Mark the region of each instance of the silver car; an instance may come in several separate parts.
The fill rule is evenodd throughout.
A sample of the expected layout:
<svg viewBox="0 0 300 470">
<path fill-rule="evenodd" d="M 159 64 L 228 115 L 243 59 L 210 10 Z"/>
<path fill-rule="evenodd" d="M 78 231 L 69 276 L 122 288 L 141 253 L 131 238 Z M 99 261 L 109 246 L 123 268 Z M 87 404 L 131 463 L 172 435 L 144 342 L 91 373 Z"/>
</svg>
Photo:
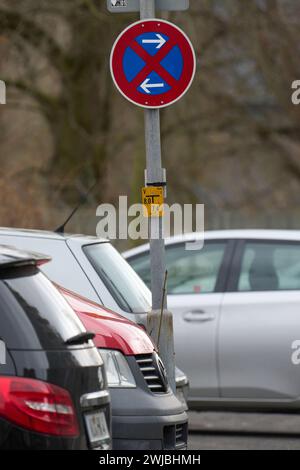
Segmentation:
<svg viewBox="0 0 300 470">
<path fill-rule="evenodd" d="M 166 240 L 166 256 L 169 275 L 168 284 L 168 306 L 174 315 L 176 361 L 190 378 L 190 391 L 189 402 L 191 406 L 203 409 L 279 409 L 300 409 L 300 231 L 237 230 L 207 232 L 203 249 L 196 251 L 185 250 L 186 242 L 195 240 L 197 235 L 193 234 Z M 123 254 L 148 286 L 150 282 L 149 245 L 144 245 Z"/>
<path fill-rule="evenodd" d="M 93 301 L 102 304 L 135 322 L 147 326 L 147 313 L 151 308 L 151 293 L 144 283 L 130 266 L 107 240 L 81 235 L 60 234 L 54 232 L 0 228 L 0 242 L 25 250 L 39 252 L 51 256 L 52 261 L 40 267 L 52 281 Z M 177 397 L 186 405 L 185 400 L 187 396 L 188 382 L 184 373 L 176 368 L 176 381 Z"/>
</svg>

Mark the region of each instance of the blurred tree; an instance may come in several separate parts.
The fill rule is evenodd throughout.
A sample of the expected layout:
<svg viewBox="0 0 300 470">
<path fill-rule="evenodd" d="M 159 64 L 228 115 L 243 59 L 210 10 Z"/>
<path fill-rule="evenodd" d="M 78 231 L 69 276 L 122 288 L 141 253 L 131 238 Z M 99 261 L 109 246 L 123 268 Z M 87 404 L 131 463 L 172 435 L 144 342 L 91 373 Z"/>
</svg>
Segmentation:
<svg viewBox="0 0 300 470">
<path fill-rule="evenodd" d="M 28 60 L 21 74 L 14 72 L 15 78 L 4 77 L 9 87 L 13 87 L 30 96 L 38 103 L 39 109 L 47 120 L 54 141 L 54 149 L 51 167 L 52 175 L 64 175 L 63 181 L 73 183 L 75 176 L 84 184 L 95 178 L 100 180 L 99 188 L 104 187 L 106 174 L 107 150 L 111 120 L 112 83 L 109 75 L 108 54 L 113 38 L 112 22 L 92 0 L 43 0 L 39 2 L 32 0 L 1 0 L 0 5 L 0 30 L 17 45 L 20 53 L 24 57 L 34 57 L 37 61 Z M 52 75 L 52 83 L 48 81 L 43 82 L 43 76 Z M 118 16 L 117 20 L 121 28 L 124 17 Z"/>
<path fill-rule="evenodd" d="M 271 121 L 265 121 L 264 135 L 283 149 L 286 163 L 286 169 L 294 176 L 300 178 L 300 106 L 295 106 L 291 101 L 292 89 L 292 83 L 300 77 L 300 63 L 299 59 L 300 49 L 300 3 L 293 0 L 267 0 L 251 2 L 248 9 L 240 9 L 241 20 L 249 26 L 247 38 L 247 50 L 256 62 L 258 70 L 264 78 L 269 93 L 277 109 L 277 119 L 275 123 Z"/>
<path fill-rule="evenodd" d="M 180 181 L 182 191 L 203 201 L 213 209 L 242 210 L 249 213 L 286 208 L 299 199 L 300 184 L 299 177 L 300 159 L 298 144 L 299 140 L 300 106 L 294 106 L 291 101 L 291 83 L 300 77 L 299 47 L 300 41 L 300 3 L 293 0 L 253 0 L 247 3 L 236 0 L 203 0 L 199 2 L 191 2 L 192 8 L 189 17 L 174 15 L 174 20 L 181 22 L 192 37 L 196 47 L 199 60 L 199 68 L 197 78 L 191 92 L 179 106 L 182 112 L 174 113 L 169 109 L 165 131 L 167 140 L 175 141 L 174 133 L 180 134 L 181 144 L 177 148 L 185 148 L 184 155 L 177 153 L 181 161 L 187 153 L 188 161 Z"/>
<path fill-rule="evenodd" d="M 164 167 L 168 168 L 169 202 L 205 202 L 208 211 L 236 211 L 253 218 L 256 214 L 289 208 L 299 203 L 300 181 L 299 116 L 300 108 L 291 104 L 291 82 L 300 78 L 299 59 L 300 3 L 295 0 L 252 0 L 248 3 L 237 0 L 191 0 L 191 10 L 184 13 L 164 13 L 163 17 L 175 22 L 187 32 L 195 45 L 198 63 L 198 73 L 190 92 L 175 106 L 162 112 L 162 126 Z M 16 142 L 8 141 L 9 157 L 2 152 L 2 161 L 12 161 L 23 146 L 16 140 L 22 128 L 32 130 L 32 110 L 45 121 L 51 137 L 48 142 L 45 131 L 39 130 L 19 142 L 33 140 L 42 144 L 51 158 L 37 190 L 46 190 L 49 179 L 54 187 L 62 188 L 61 195 L 64 200 L 73 204 L 82 190 L 99 177 L 98 201 L 116 202 L 119 194 L 131 194 L 131 202 L 137 202 L 143 181 L 144 153 L 142 112 L 129 104 L 114 90 L 109 74 L 109 52 L 114 39 L 124 26 L 138 18 L 133 15 L 109 15 L 103 0 L 0 0 L 1 51 L 5 49 L 2 59 L 1 78 L 8 82 L 10 96 L 8 107 L 13 104 L 20 108 L 20 113 L 7 119 L 6 125 Z M 31 146 L 28 153 L 33 161 L 40 157 Z"/>
</svg>

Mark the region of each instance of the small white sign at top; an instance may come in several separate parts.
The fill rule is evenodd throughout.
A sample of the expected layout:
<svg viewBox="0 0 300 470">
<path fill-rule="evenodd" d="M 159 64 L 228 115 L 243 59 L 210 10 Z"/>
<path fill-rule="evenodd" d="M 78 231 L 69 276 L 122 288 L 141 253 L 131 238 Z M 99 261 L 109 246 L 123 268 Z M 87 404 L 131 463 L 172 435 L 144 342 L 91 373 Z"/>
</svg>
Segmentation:
<svg viewBox="0 0 300 470">
<path fill-rule="evenodd" d="M 107 7 L 110 12 L 115 13 L 121 13 L 136 12 L 140 11 L 140 0 L 107 0 Z M 189 0 L 156 0 L 156 7 L 158 10 L 173 11 L 187 10 L 189 7 Z"/>
<path fill-rule="evenodd" d="M 128 6 L 128 0 L 110 0 L 111 7 L 113 8 L 117 8 L 122 7 L 124 8 Z"/>
</svg>

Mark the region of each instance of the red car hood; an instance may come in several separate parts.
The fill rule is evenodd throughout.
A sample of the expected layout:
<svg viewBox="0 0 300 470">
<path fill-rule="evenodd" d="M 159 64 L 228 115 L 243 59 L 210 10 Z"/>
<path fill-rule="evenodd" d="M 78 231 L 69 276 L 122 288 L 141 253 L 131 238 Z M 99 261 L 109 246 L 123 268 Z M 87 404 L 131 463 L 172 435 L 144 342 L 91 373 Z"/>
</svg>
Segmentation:
<svg viewBox="0 0 300 470">
<path fill-rule="evenodd" d="M 84 325 L 87 331 L 91 331 L 95 334 L 94 343 L 99 348 L 113 349 L 121 351 L 125 355 L 129 355 L 148 354 L 153 352 L 155 348 L 150 338 L 144 330 L 139 326 L 118 314 L 113 312 L 108 309 L 65 289 L 60 286 L 55 285 L 76 313 Z"/>
</svg>

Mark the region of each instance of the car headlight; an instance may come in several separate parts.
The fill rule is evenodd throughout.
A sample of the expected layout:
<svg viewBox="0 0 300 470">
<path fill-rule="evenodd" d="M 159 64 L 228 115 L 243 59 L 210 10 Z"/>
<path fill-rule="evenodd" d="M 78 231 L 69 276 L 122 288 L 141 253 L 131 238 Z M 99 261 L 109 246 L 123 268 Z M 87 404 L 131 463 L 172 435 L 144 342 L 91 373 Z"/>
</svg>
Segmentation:
<svg viewBox="0 0 300 470">
<path fill-rule="evenodd" d="M 118 351 L 113 350 L 99 349 L 100 352 L 103 359 L 106 371 L 108 386 L 111 388 L 136 388 L 136 383 L 128 364 L 123 354 Z"/>
</svg>

